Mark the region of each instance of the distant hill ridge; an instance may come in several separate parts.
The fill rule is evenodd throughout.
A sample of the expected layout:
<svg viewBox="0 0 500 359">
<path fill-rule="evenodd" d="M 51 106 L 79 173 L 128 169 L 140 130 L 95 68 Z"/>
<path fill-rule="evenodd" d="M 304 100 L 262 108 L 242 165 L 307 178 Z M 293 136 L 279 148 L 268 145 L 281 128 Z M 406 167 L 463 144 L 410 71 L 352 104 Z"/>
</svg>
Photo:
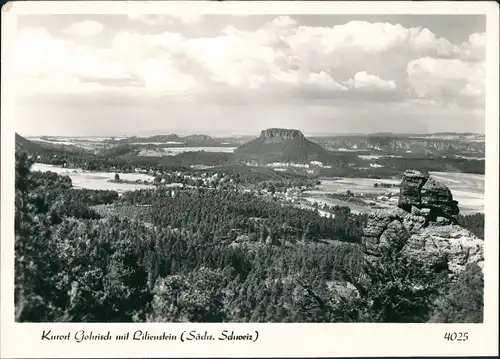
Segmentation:
<svg viewBox="0 0 500 359">
<path fill-rule="evenodd" d="M 37 153 L 49 151 L 52 151 L 64 153 L 83 153 L 87 151 L 77 146 L 73 145 L 66 145 L 54 144 L 46 142 L 33 141 L 29 140 L 15 132 L 15 145 L 16 151 L 24 151 L 32 153 Z"/>
<path fill-rule="evenodd" d="M 335 155 L 318 144 L 307 139 L 300 130 L 283 128 L 271 128 L 262 130 L 259 137 L 240 146 L 233 152 L 242 161 L 249 160 L 261 163 L 283 162 L 290 163 L 308 163 L 311 161 L 319 161 L 325 164 L 336 163 L 340 165 L 339 160 L 343 163 L 348 161 L 350 155 Z"/>
<path fill-rule="evenodd" d="M 182 137 L 182 139 L 186 140 L 195 141 L 212 141 L 213 139 L 212 137 L 208 135 L 198 134 L 193 134 L 191 135 L 190 135 Z"/>
<path fill-rule="evenodd" d="M 151 142 L 177 142 L 192 143 L 196 144 L 197 143 L 201 144 L 206 143 L 210 143 L 215 140 L 210 136 L 202 134 L 195 134 L 184 136 L 179 136 L 176 134 L 167 134 L 165 135 L 157 135 L 146 137 L 140 137 L 136 136 L 119 139 L 110 139 L 103 141 L 107 143 L 118 144 L 128 144 L 136 142 L 140 142 L 144 143 Z"/>
<path fill-rule="evenodd" d="M 409 151 L 413 153 L 445 155 L 466 154 L 484 155 L 485 151 L 485 145 L 484 141 L 478 140 L 469 140 L 461 138 L 453 139 L 425 137 L 407 137 L 366 135 L 364 136 L 353 136 L 311 137 L 312 140 L 330 149 L 341 148 L 348 149 L 365 150 L 389 153 L 395 153 Z"/>
</svg>

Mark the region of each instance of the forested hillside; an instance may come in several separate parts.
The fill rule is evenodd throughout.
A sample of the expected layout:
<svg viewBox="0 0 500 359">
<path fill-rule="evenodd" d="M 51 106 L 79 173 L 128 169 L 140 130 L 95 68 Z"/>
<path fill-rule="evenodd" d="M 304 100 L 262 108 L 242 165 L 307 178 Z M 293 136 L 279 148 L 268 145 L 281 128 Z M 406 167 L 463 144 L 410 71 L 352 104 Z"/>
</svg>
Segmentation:
<svg viewBox="0 0 500 359">
<path fill-rule="evenodd" d="M 79 322 L 181 321 L 202 322 L 423 322 L 431 321 L 460 322 L 482 321 L 482 272 L 472 267 L 453 283 L 446 275 L 430 273 L 392 251 L 383 254 L 381 264 L 376 266 L 365 260 L 360 240 L 366 216 L 351 214 L 347 207 L 336 208 L 334 218 L 319 217 L 315 211 L 297 208 L 227 190 L 171 190 L 163 188 L 131 192 L 120 197 L 116 192 L 73 189 L 69 178 L 50 173 L 31 172 L 27 155 L 16 151 L 16 205 L 15 222 L 16 244 L 15 290 L 16 320 L 26 322 L 62 321 Z"/>
<path fill-rule="evenodd" d="M 380 134 L 358 135 L 330 136 L 314 137 L 310 139 L 325 147 L 333 149 L 338 148 L 362 150 L 374 150 L 388 154 L 404 154 L 408 151 L 415 154 L 454 155 L 460 154 L 481 156 L 485 156 L 485 148 L 484 135 L 468 133 L 461 134 L 455 133 L 444 133 L 440 134 L 417 135 L 415 134 Z"/>
</svg>

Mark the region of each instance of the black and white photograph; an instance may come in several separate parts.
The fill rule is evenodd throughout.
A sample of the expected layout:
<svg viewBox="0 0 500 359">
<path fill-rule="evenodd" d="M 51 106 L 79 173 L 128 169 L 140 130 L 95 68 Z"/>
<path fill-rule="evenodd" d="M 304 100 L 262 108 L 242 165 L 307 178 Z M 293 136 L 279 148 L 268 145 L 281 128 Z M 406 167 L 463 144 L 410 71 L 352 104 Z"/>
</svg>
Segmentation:
<svg viewBox="0 0 500 359">
<path fill-rule="evenodd" d="M 85 13 L 21 14 L 16 19 L 17 31 L 12 46 L 12 133 L 15 157 L 13 205 L 15 209 L 13 276 L 14 321 L 18 323 L 441 323 L 485 323 L 485 243 L 499 240 L 485 229 L 485 222 L 496 219 L 485 211 L 486 156 L 493 156 L 486 147 L 487 18 L 485 14 L 396 14 L 288 13 L 285 5 L 281 13 Z"/>
</svg>

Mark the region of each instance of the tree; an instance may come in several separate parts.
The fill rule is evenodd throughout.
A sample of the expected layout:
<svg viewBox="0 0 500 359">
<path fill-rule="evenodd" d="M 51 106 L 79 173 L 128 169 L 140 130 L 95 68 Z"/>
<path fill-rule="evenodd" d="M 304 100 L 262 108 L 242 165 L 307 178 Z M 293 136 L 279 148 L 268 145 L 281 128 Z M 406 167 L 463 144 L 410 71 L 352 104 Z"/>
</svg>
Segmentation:
<svg viewBox="0 0 500 359">
<path fill-rule="evenodd" d="M 266 306 L 265 306 L 263 301 L 261 301 L 253 312 L 251 318 L 250 317 L 250 322 L 265 322 L 266 314 Z"/>
<path fill-rule="evenodd" d="M 152 306 L 152 313 L 149 317 L 149 321 L 165 322 L 163 321 L 186 322 L 221 322 L 225 318 L 225 314 L 223 310 L 223 299 L 224 295 L 222 290 L 223 278 L 222 272 L 201 268 L 200 270 L 191 272 L 186 275 L 176 275 L 158 280 L 154 290 L 154 296 Z"/>
<path fill-rule="evenodd" d="M 431 308 L 442 317 L 471 320 L 465 309 L 443 315 L 444 307 L 454 304 L 460 291 L 450 285 L 439 287 L 439 277 L 398 253 L 384 254 L 377 265 L 366 264 L 359 243 L 366 216 L 352 214 L 348 207 L 326 207 L 336 218 L 325 218 L 310 210 L 298 208 L 218 186 L 218 190 L 182 188 L 175 191 L 175 196 L 166 188 L 126 192 L 121 196 L 114 192 L 71 189 L 71 179 L 52 173 L 29 173 L 29 166 L 16 166 L 16 237 L 16 314 L 21 321 L 45 321 L 104 322 L 117 321 L 228 322 L 240 321 L 307 322 L 426 322 Z M 456 308 L 471 307 L 476 314 L 481 306 L 475 280 L 463 281 L 472 290 Z M 282 191 L 284 186 L 308 185 L 314 181 L 300 179 L 264 181 L 260 178 L 257 185 Z M 183 181 L 190 185 L 194 182 L 179 175 L 165 172 L 165 168 L 155 168 L 172 181 Z M 338 240 L 337 244 L 314 243 L 315 238 L 330 238 Z M 132 171 L 136 164 L 119 165 L 114 171 Z M 100 169 L 110 164 L 88 159 L 89 165 Z M 240 182 L 253 180 L 254 176 L 239 173 Z M 480 225 L 480 218 L 468 218 L 471 225 Z M 250 239 L 231 243 L 236 236 Z M 292 245 L 303 238 L 307 245 Z M 106 220 L 96 220 L 98 212 Z M 440 302 L 434 299 L 438 294 L 442 297 Z M 339 241 L 356 242 L 348 245 Z M 352 282 L 357 290 L 350 288 Z M 439 319 L 444 321 L 461 319 Z"/>
<path fill-rule="evenodd" d="M 366 311 L 370 322 L 389 322 L 394 323 L 425 322 L 429 320 L 433 301 L 446 278 L 446 273 L 434 272 L 410 256 L 403 255 L 392 246 L 384 250 L 380 259 L 376 260 L 365 260 L 363 272 L 367 280 L 361 289 L 361 293 L 366 300 L 367 306 Z"/>
<path fill-rule="evenodd" d="M 120 177 L 118 173 L 115 173 L 115 177 L 114 175 L 115 181 L 120 181 Z"/>
<path fill-rule="evenodd" d="M 311 225 L 307 224 L 306 227 L 303 232 L 302 237 L 302 241 L 304 241 L 305 242 L 309 240 L 311 236 L 311 231 L 310 226 Z"/>
<path fill-rule="evenodd" d="M 436 323 L 483 323 L 484 293 L 484 277 L 481 268 L 475 264 L 468 266 L 459 276 L 456 282 L 450 283 L 443 291 L 433 304 L 433 311 L 430 321 Z"/>
<path fill-rule="evenodd" d="M 133 321 L 140 320 L 144 315 L 151 298 L 148 285 L 148 274 L 143 266 L 139 264 L 139 257 L 135 247 L 134 241 L 125 237 L 117 240 L 113 243 L 114 249 L 114 253 L 110 256 L 105 275 L 103 279 L 104 290 L 106 294 L 106 304 L 110 310 L 107 314 L 111 317 L 105 318 L 109 321 Z M 141 239 L 136 238 L 136 241 Z"/>
<path fill-rule="evenodd" d="M 51 221 L 47 213 L 48 207 L 44 205 L 38 207 L 36 203 L 44 203 L 43 193 L 36 193 L 28 194 L 33 191 L 34 185 L 30 177 L 30 163 L 27 154 L 16 152 L 16 166 L 15 231 L 15 315 L 16 321 L 27 321 L 31 322 L 48 321 L 54 321 L 60 316 L 68 300 L 67 289 L 60 280 L 64 266 L 59 259 L 57 244 L 52 238 L 52 233 L 50 229 Z"/>
</svg>

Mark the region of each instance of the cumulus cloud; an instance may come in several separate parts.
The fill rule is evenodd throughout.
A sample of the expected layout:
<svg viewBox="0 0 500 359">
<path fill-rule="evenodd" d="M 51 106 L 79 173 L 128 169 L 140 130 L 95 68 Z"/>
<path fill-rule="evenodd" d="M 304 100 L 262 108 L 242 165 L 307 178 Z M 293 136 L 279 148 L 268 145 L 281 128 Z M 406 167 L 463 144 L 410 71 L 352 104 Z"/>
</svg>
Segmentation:
<svg viewBox="0 0 500 359">
<path fill-rule="evenodd" d="M 128 18 L 133 21 L 137 21 L 151 26 L 158 25 L 166 23 L 171 22 L 170 19 L 168 19 L 161 15 L 153 14 L 130 14 L 129 13 Z"/>
<path fill-rule="evenodd" d="M 71 24 L 62 31 L 66 34 L 73 36 L 91 36 L 99 34 L 100 32 L 104 30 L 105 26 L 100 22 L 87 20 L 87 21 L 76 22 Z"/>
<path fill-rule="evenodd" d="M 310 73 L 308 79 L 308 84 L 320 86 L 324 88 L 334 90 L 347 91 L 348 89 L 347 87 L 339 83 L 333 79 L 331 75 L 324 71 L 317 73 Z"/>
<path fill-rule="evenodd" d="M 426 57 L 410 61 L 407 68 L 408 76 L 408 81 L 411 90 L 418 98 L 429 98 L 437 100 L 455 100 L 460 101 L 463 97 L 480 101 L 484 100 L 485 82 L 485 68 L 484 63 L 470 63 L 460 59 L 443 59 Z"/>
<path fill-rule="evenodd" d="M 350 79 L 345 83 L 354 88 L 359 89 L 376 88 L 381 89 L 392 90 L 396 89 L 396 85 L 394 81 L 388 81 L 384 80 L 377 76 L 369 74 L 365 71 L 361 71 L 356 73 L 352 79 Z"/>
<path fill-rule="evenodd" d="M 461 44 L 460 48 L 461 58 L 470 61 L 476 61 L 480 62 L 485 60 L 486 54 L 486 33 L 475 33 L 470 35 L 468 41 Z"/>
<path fill-rule="evenodd" d="M 169 93 L 182 92 L 189 88 L 193 88 L 196 82 L 192 75 L 180 72 L 176 67 L 175 61 L 170 58 L 168 54 L 157 54 L 149 59 L 147 44 L 145 50 L 141 51 L 145 46 L 139 46 L 139 42 L 130 41 L 133 37 L 123 39 L 117 37 L 111 49 L 98 49 L 80 45 L 70 40 L 65 40 L 53 37 L 44 29 L 36 29 L 28 28 L 21 31 L 17 52 L 16 70 L 20 76 L 22 90 L 40 92 L 88 92 L 98 90 L 127 91 L 127 90 L 148 92 Z M 81 85 L 86 82 L 86 86 Z"/>
<path fill-rule="evenodd" d="M 484 69 L 485 33 L 470 34 L 468 41 L 456 44 L 436 35 L 428 29 L 419 27 L 406 28 L 401 25 L 381 22 L 353 21 L 333 26 L 307 26 L 288 16 L 278 16 L 264 23 L 255 30 L 246 30 L 227 25 L 216 37 L 189 37 L 178 32 L 168 31 L 153 33 L 130 31 L 115 32 L 107 48 L 98 48 L 72 41 L 71 37 L 88 36 L 103 30 L 104 25 L 94 21 L 74 23 L 65 29 L 66 38 L 54 36 L 41 28 L 24 28 L 19 33 L 17 70 L 21 77 L 23 90 L 31 92 L 81 92 L 104 91 L 151 95 L 193 95 L 221 99 L 230 97 L 221 95 L 230 91 L 233 99 L 239 95 L 256 97 L 303 96 L 309 101 L 325 98 L 380 101 L 402 101 L 406 98 L 418 98 L 466 104 L 479 103 L 484 96 Z M 129 15 L 130 19 L 152 25 L 159 25 L 169 22 L 189 23 L 200 19 L 197 15 L 170 14 L 166 15 Z"/>
<path fill-rule="evenodd" d="M 198 14 L 191 12 L 178 12 L 180 13 L 159 14 L 129 14 L 128 17 L 130 20 L 137 21 L 141 22 L 147 25 L 154 26 L 169 24 L 173 23 L 177 21 L 183 24 L 190 24 L 195 23 L 201 20 L 203 16 L 202 14 Z"/>
<path fill-rule="evenodd" d="M 334 52 L 341 49 L 358 51 L 364 53 L 376 54 L 397 49 L 403 49 L 418 52 L 432 52 L 442 56 L 452 56 L 461 49 L 444 38 L 439 38 L 428 29 L 419 27 L 405 28 L 399 24 L 383 23 L 379 22 L 375 23 L 364 21 L 351 21 L 345 24 L 328 27 L 297 26 L 295 31 L 288 36 L 286 40 L 291 47 L 311 50 L 318 46 L 322 46 L 321 51 L 328 53 Z M 281 22 L 289 23 L 282 19 Z"/>
<path fill-rule="evenodd" d="M 173 13 L 169 15 L 173 17 L 176 19 L 185 24 L 195 23 L 199 21 L 203 18 L 203 14 L 197 14 L 193 12 L 189 12 L 185 13 Z"/>
</svg>

